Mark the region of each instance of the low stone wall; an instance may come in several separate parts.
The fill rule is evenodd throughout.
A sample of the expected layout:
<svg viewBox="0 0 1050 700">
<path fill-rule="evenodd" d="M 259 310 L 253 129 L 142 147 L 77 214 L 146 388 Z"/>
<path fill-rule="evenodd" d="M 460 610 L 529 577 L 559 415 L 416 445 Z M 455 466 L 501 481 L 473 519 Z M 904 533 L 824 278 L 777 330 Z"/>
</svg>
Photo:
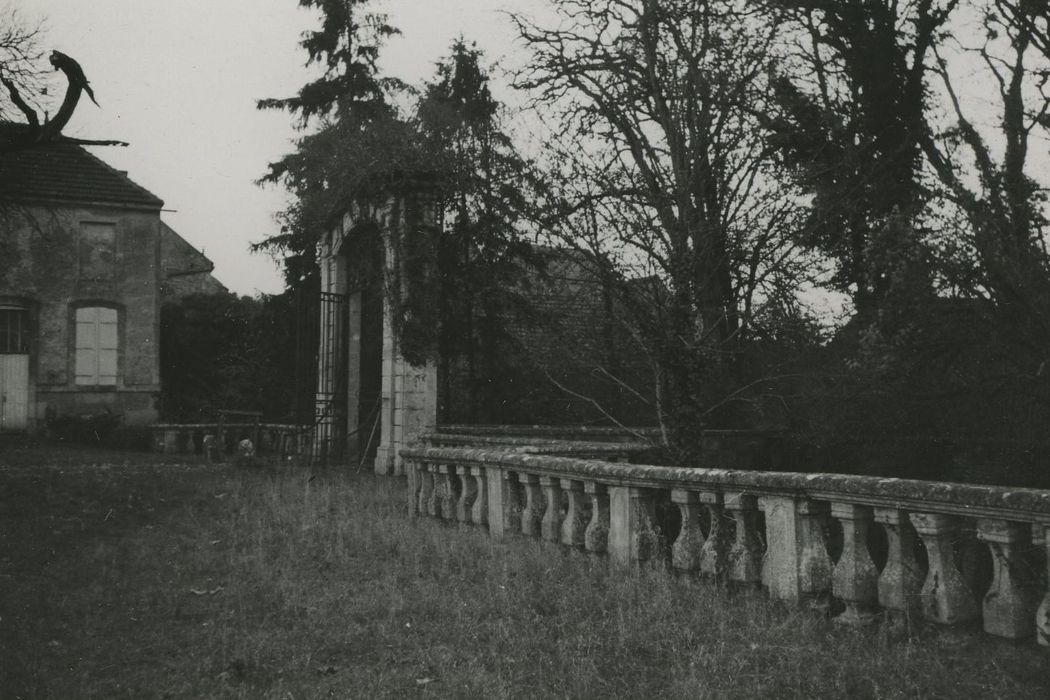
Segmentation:
<svg viewBox="0 0 1050 700">
<path fill-rule="evenodd" d="M 922 617 L 942 625 L 981 620 L 987 633 L 1014 639 L 1037 636 L 1039 643 L 1050 647 L 1050 592 L 1047 587 L 1050 510 L 1050 491 L 1005 488 L 844 475 L 662 467 L 495 450 L 422 447 L 402 451 L 409 481 L 408 513 L 481 527 L 495 538 L 517 535 L 541 539 L 608 557 L 612 566 L 631 566 L 666 555 L 675 569 L 766 589 L 773 598 L 842 609 L 838 621 L 863 624 L 882 611 L 892 616 Z M 981 591 L 963 554 L 967 539 L 991 553 L 991 582 Z M 676 508 L 680 526 L 672 529 L 657 517 L 662 505 Z M 885 547 L 877 558 L 869 543 L 881 528 Z M 841 547 L 829 548 L 828 532 L 841 532 Z"/>
<path fill-rule="evenodd" d="M 215 436 L 218 446 L 220 453 L 233 453 L 240 438 L 245 437 L 251 438 L 258 454 L 300 455 L 308 452 L 311 427 L 289 424 L 254 423 L 224 423 L 174 424 L 156 424 L 152 425 L 154 451 L 172 454 L 185 453 L 191 454 L 198 453 L 205 454 L 204 437 Z M 219 441 L 220 427 L 222 435 Z"/>
</svg>

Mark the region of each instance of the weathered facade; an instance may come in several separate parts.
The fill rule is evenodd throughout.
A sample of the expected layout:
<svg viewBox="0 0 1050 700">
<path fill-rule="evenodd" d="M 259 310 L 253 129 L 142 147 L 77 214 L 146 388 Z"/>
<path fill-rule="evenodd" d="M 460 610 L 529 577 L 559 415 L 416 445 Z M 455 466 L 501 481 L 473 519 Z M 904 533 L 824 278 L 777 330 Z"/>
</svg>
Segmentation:
<svg viewBox="0 0 1050 700">
<path fill-rule="evenodd" d="M 0 393 L 3 397 L 0 430 L 43 430 L 49 418 L 109 413 L 121 416 L 126 424 L 146 424 L 157 418 L 153 400 L 159 389 L 158 345 L 162 268 L 161 200 L 81 147 L 61 142 L 4 153 L 0 161 Z"/>
</svg>

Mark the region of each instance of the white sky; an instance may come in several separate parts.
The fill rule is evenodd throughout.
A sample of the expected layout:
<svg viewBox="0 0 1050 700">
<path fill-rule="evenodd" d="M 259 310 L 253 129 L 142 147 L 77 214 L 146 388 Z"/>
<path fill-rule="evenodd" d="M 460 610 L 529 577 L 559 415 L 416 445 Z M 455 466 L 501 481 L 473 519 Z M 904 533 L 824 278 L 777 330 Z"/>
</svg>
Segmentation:
<svg viewBox="0 0 1050 700">
<path fill-rule="evenodd" d="M 165 201 L 164 220 L 216 263 L 216 277 L 237 294 L 276 293 L 283 287 L 277 266 L 266 256 L 249 253 L 249 245 L 278 231 L 272 215 L 284 207 L 286 194 L 274 187 L 261 188 L 253 184 L 269 163 L 289 151 L 295 134 L 291 117 L 283 112 L 255 110 L 256 99 L 289 96 L 310 78 L 298 41 L 303 31 L 318 26 L 314 14 L 300 9 L 297 0 L 8 0 L 27 18 L 44 17 L 48 27 L 43 48 L 60 50 L 78 60 L 91 83 L 102 109 L 83 99 L 65 134 L 84 138 L 125 140 L 131 147 L 94 148 L 93 152 Z M 435 65 L 460 33 L 485 51 L 487 61 L 502 69 L 517 57 L 513 31 L 501 11 L 512 10 L 531 15 L 544 11 L 544 0 L 378 0 L 372 4 L 403 32 L 382 50 L 382 72 L 416 85 L 433 76 Z M 56 110 L 61 94 L 51 96 Z"/>
</svg>

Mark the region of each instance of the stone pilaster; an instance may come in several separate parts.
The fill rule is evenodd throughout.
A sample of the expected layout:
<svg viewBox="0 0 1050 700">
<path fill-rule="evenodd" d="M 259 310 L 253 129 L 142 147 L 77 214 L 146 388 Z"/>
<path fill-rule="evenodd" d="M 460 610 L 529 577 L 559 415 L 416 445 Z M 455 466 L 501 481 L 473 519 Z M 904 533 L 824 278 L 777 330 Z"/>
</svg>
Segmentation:
<svg viewBox="0 0 1050 700">
<path fill-rule="evenodd" d="M 654 519 L 654 503 L 652 495 L 648 489 L 620 486 L 609 486 L 609 526 L 608 549 L 611 563 L 615 566 L 620 567 L 635 565 L 648 560 L 655 554 L 655 536 L 652 528 Z"/>
</svg>

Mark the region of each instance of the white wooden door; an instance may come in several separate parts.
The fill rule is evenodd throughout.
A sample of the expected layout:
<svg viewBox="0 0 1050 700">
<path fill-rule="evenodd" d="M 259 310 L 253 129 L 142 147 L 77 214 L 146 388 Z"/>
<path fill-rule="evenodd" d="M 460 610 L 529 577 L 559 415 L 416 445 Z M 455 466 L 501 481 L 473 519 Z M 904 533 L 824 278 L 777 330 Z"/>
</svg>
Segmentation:
<svg viewBox="0 0 1050 700">
<path fill-rule="evenodd" d="M 28 426 L 28 376 L 29 358 L 28 354 L 0 354 L 0 430 L 25 430 Z"/>
</svg>

